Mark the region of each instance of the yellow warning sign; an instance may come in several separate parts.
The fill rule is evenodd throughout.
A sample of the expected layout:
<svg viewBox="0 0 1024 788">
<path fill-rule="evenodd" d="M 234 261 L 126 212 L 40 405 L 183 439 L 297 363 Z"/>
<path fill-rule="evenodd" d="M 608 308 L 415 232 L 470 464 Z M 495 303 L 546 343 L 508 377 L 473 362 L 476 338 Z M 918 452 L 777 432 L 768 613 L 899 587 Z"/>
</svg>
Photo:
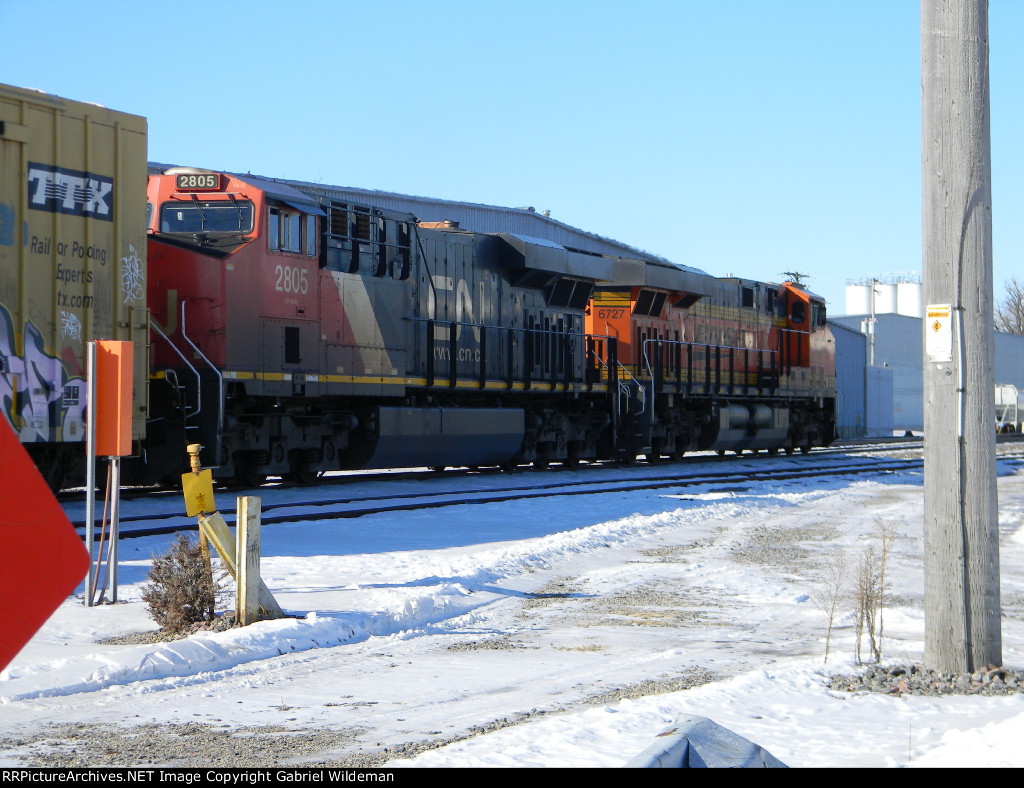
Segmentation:
<svg viewBox="0 0 1024 788">
<path fill-rule="evenodd" d="M 200 471 L 198 475 L 190 472 L 182 475 L 182 485 L 186 504 L 187 516 L 193 516 L 216 511 L 212 482 L 212 473 L 210 469 Z"/>
<path fill-rule="evenodd" d="M 925 349 L 927 360 L 932 363 L 947 363 L 951 361 L 953 346 L 952 311 L 951 304 L 934 304 L 926 306 L 926 312 L 929 322 L 928 326 L 930 330 L 926 332 L 926 345 Z"/>
</svg>

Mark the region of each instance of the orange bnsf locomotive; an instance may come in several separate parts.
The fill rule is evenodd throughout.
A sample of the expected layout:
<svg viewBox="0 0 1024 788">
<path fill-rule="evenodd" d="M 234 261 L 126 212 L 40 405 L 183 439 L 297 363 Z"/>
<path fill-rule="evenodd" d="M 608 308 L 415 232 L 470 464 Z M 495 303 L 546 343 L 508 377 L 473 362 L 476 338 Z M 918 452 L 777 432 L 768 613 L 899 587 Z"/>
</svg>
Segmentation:
<svg viewBox="0 0 1024 788">
<path fill-rule="evenodd" d="M 678 457 L 691 450 L 806 450 L 831 443 L 835 430 L 834 350 L 822 299 L 790 283 L 775 285 L 716 277 L 670 264 L 585 253 L 536 238 L 464 231 L 388 210 L 334 200 L 324 188 L 177 167 L 149 174 L 148 302 L 152 316 L 149 420 L 137 467 L 141 481 L 172 478 L 181 471 L 186 443 L 203 444 L 202 461 L 220 475 L 255 484 L 274 474 L 306 482 L 328 469 L 573 464 L 581 460 Z"/>
</svg>

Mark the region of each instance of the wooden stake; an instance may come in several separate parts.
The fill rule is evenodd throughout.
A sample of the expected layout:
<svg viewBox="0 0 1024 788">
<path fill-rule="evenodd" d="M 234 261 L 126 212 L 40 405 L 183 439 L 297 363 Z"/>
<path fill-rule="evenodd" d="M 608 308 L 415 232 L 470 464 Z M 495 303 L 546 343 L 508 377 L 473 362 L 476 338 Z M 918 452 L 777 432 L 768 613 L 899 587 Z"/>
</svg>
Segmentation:
<svg viewBox="0 0 1024 788">
<path fill-rule="evenodd" d="M 246 626 L 259 619 L 260 542 L 261 510 L 261 498 L 253 496 L 237 497 L 236 548 L 237 581 L 236 606 L 236 620 Z"/>
<path fill-rule="evenodd" d="M 232 576 L 237 582 L 238 574 L 236 562 L 236 554 L 235 539 L 223 518 L 217 511 L 209 515 L 200 516 L 198 520 L 201 532 L 207 536 Z M 265 618 L 282 618 L 285 614 L 261 578 L 258 582 L 259 604 Z"/>
</svg>

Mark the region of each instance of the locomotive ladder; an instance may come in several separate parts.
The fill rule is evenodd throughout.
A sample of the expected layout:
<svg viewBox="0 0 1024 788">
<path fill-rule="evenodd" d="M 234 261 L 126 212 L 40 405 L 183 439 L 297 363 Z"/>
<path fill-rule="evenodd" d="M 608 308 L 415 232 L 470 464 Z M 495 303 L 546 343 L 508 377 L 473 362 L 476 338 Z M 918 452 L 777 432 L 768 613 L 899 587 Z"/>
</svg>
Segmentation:
<svg viewBox="0 0 1024 788">
<path fill-rule="evenodd" d="M 613 336 L 588 335 L 587 340 L 588 355 L 596 364 L 591 369 L 599 379 L 601 368 L 607 375 L 611 397 L 612 437 L 612 448 L 615 453 L 624 455 L 629 459 L 650 450 L 653 421 L 653 382 L 640 382 L 617 358 L 617 338 Z M 602 350 L 607 347 L 607 359 L 602 357 Z"/>
</svg>

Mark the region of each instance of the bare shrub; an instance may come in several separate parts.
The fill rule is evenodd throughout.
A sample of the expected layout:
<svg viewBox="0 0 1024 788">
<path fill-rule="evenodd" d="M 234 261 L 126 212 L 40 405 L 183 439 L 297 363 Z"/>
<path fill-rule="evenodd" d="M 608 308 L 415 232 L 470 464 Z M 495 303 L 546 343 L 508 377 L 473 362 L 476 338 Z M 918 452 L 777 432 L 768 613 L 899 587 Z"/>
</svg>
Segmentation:
<svg viewBox="0 0 1024 788">
<path fill-rule="evenodd" d="M 879 517 L 876 521 L 877 527 L 876 537 L 878 541 L 880 550 L 878 583 L 877 590 L 877 613 L 878 629 L 875 655 L 876 661 L 881 662 L 883 631 L 883 615 L 888 588 L 885 577 L 887 563 L 897 532 L 895 523 L 883 521 Z"/>
<path fill-rule="evenodd" d="M 212 620 L 220 585 L 208 573 L 199 543 L 192 540 L 185 534 L 178 534 L 177 539 L 163 556 L 153 556 L 153 565 L 148 575 L 149 582 L 142 590 L 142 597 L 152 618 L 165 631 L 171 633 L 181 633 L 197 622 Z"/>
<path fill-rule="evenodd" d="M 862 663 L 862 644 L 865 633 L 867 635 L 870 657 L 881 663 L 884 628 L 883 621 L 887 589 L 886 568 L 891 549 L 896 537 L 896 525 L 878 519 L 873 542 L 865 547 L 858 563 L 854 594 L 857 612 L 856 629 L 856 662 Z"/>
<path fill-rule="evenodd" d="M 837 610 L 842 594 L 846 573 L 846 554 L 840 549 L 835 549 L 825 561 L 823 574 L 818 587 L 812 594 L 812 599 L 814 603 L 826 616 L 828 620 L 824 660 L 827 664 L 830 651 L 830 643 Z"/>
<path fill-rule="evenodd" d="M 878 609 L 878 597 L 879 559 L 874 544 L 869 544 L 863 550 L 857 563 L 854 592 L 857 613 L 856 624 L 856 660 L 858 664 L 863 664 L 862 647 L 865 632 L 869 641 L 869 650 L 872 655 L 876 653 L 876 620 Z"/>
</svg>

